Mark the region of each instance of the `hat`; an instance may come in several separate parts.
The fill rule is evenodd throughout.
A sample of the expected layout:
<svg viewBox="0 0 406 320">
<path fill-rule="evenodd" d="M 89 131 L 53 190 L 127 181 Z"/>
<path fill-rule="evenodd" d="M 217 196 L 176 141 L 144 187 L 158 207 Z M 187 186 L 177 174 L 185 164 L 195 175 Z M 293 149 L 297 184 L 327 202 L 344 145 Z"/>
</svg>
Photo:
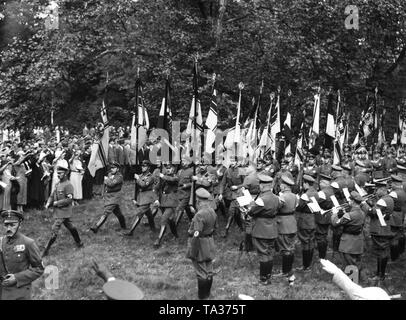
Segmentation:
<svg viewBox="0 0 406 320">
<path fill-rule="evenodd" d="M 332 170 L 337 171 L 342 171 L 342 168 L 341 167 L 336 165 L 332 165 L 331 168 L 332 166 Z"/>
<path fill-rule="evenodd" d="M 310 175 L 306 175 L 306 173 L 303 177 L 303 180 L 307 182 L 314 183 L 317 181 L 312 177 Z"/>
<path fill-rule="evenodd" d="M 389 193 L 389 196 L 395 199 L 399 198 L 398 197 L 397 193 L 393 191 Z"/>
<path fill-rule="evenodd" d="M 209 199 L 211 195 L 207 190 L 203 188 L 200 188 L 196 190 L 196 196 L 202 199 Z"/>
<path fill-rule="evenodd" d="M 18 211 L 14 210 L 4 210 L 1 212 L 1 216 L 4 220 L 4 222 L 8 222 L 15 221 L 19 222 L 23 220 L 24 218 L 22 214 Z"/>
<path fill-rule="evenodd" d="M 273 178 L 270 176 L 262 174 L 261 174 L 257 176 L 259 177 L 258 178 L 260 182 L 261 183 L 269 183 L 273 181 Z"/>
<path fill-rule="evenodd" d="M 331 181 L 332 179 L 330 176 L 323 174 L 318 175 L 320 176 L 320 180 L 324 180 Z"/>
<path fill-rule="evenodd" d="M 64 163 L 62 163 L 58 165 L 57 170 L 57 171 L 60 170 L 68 171 L 69 169 L 69 167 Z"/>
<path fill-rule="evenodd" d="M 107 297 L 112 300 L 140 300 L 144 298 L 144 293 L 135 285 L 127 281 L 115 279 L 117 280 L 107 281 L 103 286 L 103 290 Z"/>
<path fill-rule="evenodd" d="M 144 165 L 149 166 L 151 165 L 151 162 L 148 160 L 143 160 L 142 163 L 143 167 Z"/>
<path fill-rule="evenodd" d="M 294 183 L 288 176 L 282 175 L 281 178 L 282 182 L 286 184 L 286 185 L 293 186 L 294 184 Z"/>
<path fill-rule="evenodd" d="M 391 175 L 392 181 L 397 182 L 402 182 L 403 180 L 402 176 L 398 175 L 391 174 L 393 175 Z"/>
<path fill-rule="evenodd" d="M 365 174 L 359 174 L 354 177 L 354 181 L 360 186 L 362 187 L 365 186 L 366 182 L 367 182 L 368 178 Z"/>
<path fill-rule="evenodd" d="M 363 200 L 363 199 L 360 194 L 356 191 L 352 191 L 350 194 L 352 199 L 356 201 L 357 202 L 362 202 Z"/>
<path fill-rule="evenodd" d="M 115 162 L 110 163 L 110 168 L 114 168 L 112 167 L 119 168 L 120 166 L 120 165 L 117 161 L 113 161 Z"/>
<path fill-rule="evenodd" d="M 387 207 L 387 205 L 385 201 L 386 200 L 380 199 L 379 199 L 376 204 L 382 207 Z"/>
<path fill-rule="evenodd" d="M 341 167 L 343 170 L 352 171 L 352 169 L 347 163 L 346 165 L 342 165 Z"/>
</svg>

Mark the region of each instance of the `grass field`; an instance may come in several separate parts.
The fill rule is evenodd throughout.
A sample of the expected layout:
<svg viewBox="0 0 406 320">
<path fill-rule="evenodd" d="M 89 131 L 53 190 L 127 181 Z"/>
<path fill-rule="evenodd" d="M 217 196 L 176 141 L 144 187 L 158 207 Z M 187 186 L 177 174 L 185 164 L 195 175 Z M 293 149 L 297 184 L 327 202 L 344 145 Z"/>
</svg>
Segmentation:
<svg viewBox="0 0 406 320">
<path fill-rule="evenodd" d="M 85 231 L 102 214 L 103 204 L 102 199 L 95 199 L 74 207 L 75 214 L 74 223 L 78 228 L 85 246 L 81 249 L 77 249 L 69 232 L 63 227 L 56 242 L 52 248 L 48 257 L 44 258 L 44 264 L 56 266 L 59 272 L 59 289 L 45 289 L 45 276 L 34 282 L 33 289 L 33 298 L 41 300 L 94 300 L 105 299 L 101 289 L 103 282 L 91 270 L 90 266 L 92 257 L 106 265 L 116 277 L 130 281 L 138 285 L 145 292 L 145 299 L 184 300 L 197 299 L 197 282 L 190 260 L 185 258 L 188 222 L 185 215 L 179 227 L 180 239 L 174 239 L 170 233 L 166 234 L 161 248 L 153 249 L 153 243 L 157 236 L 152 234 L 148 226 L 140 224 L 131 238 L 123 237 L 117 232 L 119 225 L 115 216 L 110 216 L 97 235 Z M 295 273 L 297 278 L 294 286 L 289 287 L 284 278 L 274 278 L 271 285 L 263 286 L 258 284 L 259 265 L 255 252 L 249 253 L 253 263 L 252 268 L 245 252 L 237 264 L 239 253 L 238 246 L 242 236 L 234 225 L 227 240 L 215 235 L 217 252 L 214 264 L 216 274 L 213 282 L 212 299 L 237 299 L 239 292 L 259 299 L 331 300 L 347 298 L 331 281 L 331 276 L 320 270 L 316 252 L 312 273 L 303 274 L 299 271 Z M 22 232 L 35 239 L 42 250 L 48 240 L 53 220 L 50 212 L 32 210 L 28 212 L 22 228 Z M 388 265 L 387 271 L 392 278 L 384 281 L 384 289 L 390 294 L 402 294 L 402 298 L 406 297 L 405 265 L 406 259 L 404 254 L 397 262 Z M 124 185 L 126 195 L 121 207 L 129 225 L 133 218 L 134 206 L 131 201 L 132 185 Z M 371 276 L 375 272 L 376 260 L 367 253 L 364 257 L 365 276 Z M 301 267 L 301 252 L 298 244 L 294 267 Z M 281 261 L 277 255 L 274 269 L 280 269 Z M 225 225 L 224 217 L 219 217 L 220 231 Z M 367 286 L 372 284 L 365 281 L 360 285 Z M 327 259 L 331 258 L 330 250 Z"/>
</svg>

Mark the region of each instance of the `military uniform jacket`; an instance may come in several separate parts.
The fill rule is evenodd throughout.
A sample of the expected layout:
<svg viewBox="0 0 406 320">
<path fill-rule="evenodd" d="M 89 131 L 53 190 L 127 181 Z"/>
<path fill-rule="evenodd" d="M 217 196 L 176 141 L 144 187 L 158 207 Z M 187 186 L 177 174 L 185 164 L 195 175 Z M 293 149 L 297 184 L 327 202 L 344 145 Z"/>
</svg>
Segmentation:
<svg viewBox="0 0 406 320">
<path fill-rule="evenodd" d="M 222 166 L 218 168 L 210 166 L 209 166 L 207 170 L 211 175 L 212 179 L 213 191 L 214 195 L 216 195 L 220 194 L 220 185 L 222 181 L 224 174 L 227 168 L 226 167 L 222 165 Z"/>
<path fill-rule="evenodd" d="M 339 251 L 344 253 L 353 254 L 362 254 L 364 251 L 364 238 L 362 232 L 363 227 L 365 220 L 365 213 L 359 205 L 354 204 L 351 209 L 350 212 L 346 212 L 340 221 L 336 213 L 332 215 L 332 222 L 333 226 L 343 226 L 343 233 L 340 240 Z"/>
<path fill-rule="evenodd" d="M 243 177 L 240 173 L 238 167 L 229 167 L 225 172 L 223 176 L 223 178 L 220 185 L 220 194 L 223 194 L 224 198 L 230 200 L 235 200 L 239 195 L 238 190 L 231 190 L 231 186 L 239 186 L 243 184 Z"/>
<path fill-rule="evenodd" d="M 177 194 L 179 200 L 183 199 L 188 198 L 190 197 L 192 182 L 191 178 L 193 175 L 193 168 L 191 167 L 187 167 L 189 168 L 184 168 L 179 170 L 177 174 L 178 174 L 179 179 L 178 186 L 179 186 Z"/>
<path fill-rule="evenodd" d="M 283 199 L 283 203 L 279 209 L 277 215 L 278 234 L 292 234 L 297 232 L 297 222 L 294 213 L 295 213 L 295 209 L 298 203 L 298 199 L 296 195 L 290 191 L 286 190 L 280 194 L 280 198 Z"/>
<path fill-rule="evenodd" d="M 188 246 L 187 250 L 186 257 L 190 259 L 195 260 L 198 262 L 211 261 L 215 258 L 215 247 L 214 240 L 212 235 L 216 228 L 217 216 L 214 210 L 207 205 L 205 206 L 203 201 L 200 208 L 195 215 L 191 221 L 190 226 L 188 230 L 189 237 Z M 199 231 L 199 237 L 194 239 L 193 235 L 195 231 Z M 197 246 L 193 249 L 192 246 Z"/>
<path fill-rule="evenodd" d="M 372 160 L 371 161 L 373 168 L 372 177 L 375 179 L 380 179 L 384 177 L 384 163 L 382 158 L 378 158 L 380 159 Z"/>
<path fill-rule="evenodd" d="M 322 189 L 321 191 L 326 195 L 326 199 L 324 199 L 318 198 L 318 202 L 321 209 L 324 210 L 328 210 L 332 208 L 334 206 L 330 196 L 334 195 L 334 191 L 332 187 L 329 186 Z M 320 212 L 316 212 L 317 213 L 314 213 L 315 217 L 315 221 L 317 224 L 324 225 L 329 225 L 331 222 L 331 212 L 322 214 Z"/>
<path fill-rule="evenodd" d="M 213 190 L 212 179 L 216 177 L 211 174 L 207 172 L 204 174 L 200 173 L 196 175 L 198 179 L 197 178 L 196 185 L 196 190 L 200 188 L 204 188 L 205 189 L 211 194 L 209 199 L 207 200 L 210 205 L 210 206 L 213 210 L 217 210 L 217 205 L 215 199 L 214 200 Z"/>
<path fill-rule="evenodd" d="M 307 205 L 307 202 L 301 199 L 300 198 L 298 207 L 296 208 L 297 214 L 297 221 L 298 229 L 314 229 L 316 228 L 315 221 L 315 216 Z M 314 197 L 318 200 L 318 194 L 315 188 L 314 187 L 310 187 L 305 193 L 309 198 Z"/>
<path fill-rule="evenodd" d="M 52 204 L 54 208 L 54 218 L 72 218 L 72 200 L 74 189 L 72 185 L 69 180 L 67 180 L 62 182 L 58 182 L 55 187 L 54 191 L 51 195 L 48 203 Z M 68 198 L 68 194 L 72 196 L 71 198 Z M 56 204 L 53 203 L 56 202 Z"/>
<path fill-rule="evenodd" d="M 260 192 L 260 185 L 258 176 L 258 172 L 253 172 L 244 178 L 243 187 L 247 189 L 250 193 L 252 195 L 258 195 Z"/>
<path fill-rule="evenodd" d="M 178 183 L 179 179 L 177 175 L 173 175 L 164 175 L 164 177 L 160 179 L 159 187 L 160 195 L 160 206 L 163 208 L 176 208 L 178 205 L 178 197 L 177 193 L 178 189 Z"/>
<path fill-rule="evenodd" d="M 395 158 L 389 158 L 385 157 L 383 161 L 385 173 L 386 178 L 397 171 L 397 163 Z"/>
<path fill-rule="evenodd" d="M 319 171 L 320 171 L 318 167 L 314 165 L 315 166 L 306 166 L 303 170 L 304 174 L 307 175 L 312 176 L 313 178 L 317 180 L 319 176 Z"/>
<path fill-rule="evenodd" d="M 105 182 L 106 187 L 106 191 L 104 194 L 104 205 L 112 205 L 114 204 L 119 205 L 121 201 L 121 197 L 122 195 L 121 190 L 123 182 L 123 177 L 121 173 L 117 171 L 116 175 L 111 175 Z"/>
<path fill-rule="evenodd" d="M 390 212 L 386 211 L 387 212 L 382 212 L 383 215 L 386 223 L 386 226 L 382 226 L 379 221 L 377 214 L 375 206 L 374 208 L 368 208 L 367 213 L 370 217 L 370 222 L 369 224 L 370 230 L 369 230 L 371 235 L 382 236 L 392 237 L 393 235 L 391 228 L 388 222 L 389 219 L 386 217 L 390 217 Z"/>
<path fill-rule="evenodd" d="M 264 205 L 260 206 L 257 205 L 252 208 L 249 214 L 253 219 L 252 236 L 256 238 L 267 239 L 276 239 L 278 235 L 276 215 L 280 206 L 279 198 L 270 191 L 267 191 L 260 194 L 259 198 L 263 199 Z"/>
<path fill-rule="evenodd" d="M 0 254 L 0 276 L 4 276 L 9 273 L 15 275 L 17 282 L 13 287 L 2 287 L 0 282 L 0 300 L 31 299 L 31 283 L 43 274 L 44 270 L 39 249 L 33 239 L 29 238 L 18 232 L 9 242 L 5 236 L 0 240 L 1 244 L 2 255 Z M 1 257 L 3 255 L 4 261 Z"/>
<path fill-rule="evenodd" d="M 157 201 L 157 196 L 155 192 L 154 191 L 154 185 L 155 179 L 153 175 L 149 172 L 148 173 L 140 175 L 136 182 L 138 189 L 137 199 L 136 200 L 138 205 L 142 206 L 143 205 L 147 205 L 153 203 L 156 199 Z"/>
<path fill-rule="evenodd" d="M 402 189 L 397 189 L 393 190 L 397 195 L 397 199 L 392 198 L 394 203 L 393 212 L 390 219 L 389 224 L 392 226 L 397 227 L 401 227 L 403 226 L 406 208 L 406 194 L 404 190 Z M 386 202 L 386 197 L 385 200 Z"/>
<path fill-rule="evenodd" d="M 322 174 L 327 176 L 331 176 L 332 171 L 332 167 L 331 164 L 322 164 L 319 168 L 319 174 Z"/>
</svg>

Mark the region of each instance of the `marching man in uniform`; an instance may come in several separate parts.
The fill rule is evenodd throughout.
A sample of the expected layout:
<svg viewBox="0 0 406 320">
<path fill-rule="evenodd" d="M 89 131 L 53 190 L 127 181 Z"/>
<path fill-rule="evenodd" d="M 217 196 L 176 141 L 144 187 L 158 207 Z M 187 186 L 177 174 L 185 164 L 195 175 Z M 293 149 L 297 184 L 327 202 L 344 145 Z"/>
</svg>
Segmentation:
<svg viewBox="0 0 406 320">
<path fill-rule="evenodd" d="M 19 230 L 21 223 L 23 219 L 23 215 L 17 211 L 11 210 L 2 212 L 3 223 L 6 230 L 6 236 L 0 238 L 0 300 L 31 300 L 31 283 L 42 275 L 44 271 L 39 249 L 34 240 L 23 235 Z"/>
<path fill-rule="evenodd" d="M 73 225 L 71 221 L 72 215 L 72 206 L 74 189 L 68 178 L 68 166 L 60 165 L 57 169 L 57 176 L 59 180 L 54 189 L 45 206 L 46 210 L 52 205 L 54 209 L 54 213 L 55 221 L 52 227 L 51 237 L 41 257 L 47 256 L 52 245 L 56 240 L 57 236 L 62 224 L 69 230 L 78 248 L 84 247 L 77 230 Z"/>
<path fill-rule="evenodd" d="M 119 165 L 116 161 L 110 165 L 111 167 L 110 171 L 106 177 L 104 177 L 104 183 L 106 186 L 106 191 L 104 195 L 104 212 L 102 216 L 96 224 L 96 225 L 90 228 L 93 233 L 97 233 L 99 229 L 106 221 L 108 217 L 112 213 L 116 216 L 119 222 L 122 229 L 125 230 L 126 226 L 125 218 L 122 213 L 120 207 L 120 203 L 122 199 L 122 194 L 121 190 L 123 183 L 123 177 L 119 170 Z"/>
<path fill-rule="evenodd" d="M 156 230 L 153 216 L 151 206 L 157 198 L 154 188 L 155 179 L 150 170 L 150 165 L 151 165 L 149 160 L 143 160 L 141 169 L 142 173 L 141 175 L 133 174 L 136 181 L 136 184 L 139 190 L 137 195 L 136 202 L 137 207 L 136 212 L 136 217 L 133 223 L 129 232 L 124 235 L 132 236 L 135 229 L 140 222 L 145 213 L 147 217 L 148 221 L 150 227 L 153 232 Z"/>
<path fill-rule="evenodd" d="M 205 299 L 209 298 L 213 279 L 213 269 L 212 260 L 214 259 L 215 249 L 213 234 L 216 228 L 217 216 L 214 210 L 210 207 L 211 195 L 208 191 L 200 187 L 196 192 L 197 199 L 196 204 L 197 208 L 197 212 L 193 218 L 188 231 L 189 235 L 188 247 L 186 257 L 191 259 L 198 279 L 198 295 L 199 299 Z"/>
</svg>

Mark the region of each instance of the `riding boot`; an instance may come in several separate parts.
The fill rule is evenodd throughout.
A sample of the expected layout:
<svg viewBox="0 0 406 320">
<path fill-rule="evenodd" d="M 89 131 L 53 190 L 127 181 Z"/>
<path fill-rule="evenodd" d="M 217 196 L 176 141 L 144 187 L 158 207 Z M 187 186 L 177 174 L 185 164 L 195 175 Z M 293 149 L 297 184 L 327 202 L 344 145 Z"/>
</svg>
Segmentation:
<svg viewBox="0 0 406 320">
<path fill-rule="evenodd" d="M 290 256 L 288 255 L 282 255 L 282 273 L 283 275 L 287 275 L 289 271 L 288 268 L 289 264 L 289 260 Z"/>
<path fill-rule="evenodd" d="M 44 257 L 48 255 L 49 253 L 49 251 L 53 243 L 56 241 L 57 235 L 52 235 L 49 241 L 48 242 L 46 247 L 42 254 L 42 257 Z"/>
<path fill-rule="evenodd" d="M 391 245 L 390 247 L 390 251 L 391 261 L 396 261 L 398 259 L 399 255 L 399 248 L 398 244 L 396 245 Z"/>
<path fill-rule="evenodd" d="M 243 230 L 243 226 L 242 222 L 241 213 L 239 211 L 235 211 L 234 216 L 235 214 L 234 219 L 237 225 L 240 229 L 242 232 Z"/>
<path fill-rule="evenodd" d="M 308 255 L 308 266 L 310 267 L 312 266 L 312 262 L 314 253 L 314 249 L 310 249 Z"/>
<path fill-rule="evenodd" d="M 76 228 L 73 228 L 69 229 L 70 232 L 73 237 L 76 244 L 78 248 L 84 247 L 83 246 L 83 244 L 78 233 L 77 229 Z"/>
<path fill-rule="evenodd" d="M 287 265 L 286 269 L 288 274 L 291 274 L 293 269 L 294 258 L 295 258 L 294 254 L 289 254 L 288 257 Z"/>
<path fill-rule="evenodd" d="M 175 237 L 176 238 L 178 238 L 178 235 L 175 222 L 173 220 L 169 220 L 168 222 L 170 230 Z"/>
<path fill-rule="evenodd" d="M 380 261 L 383 259 L 378 257 L 377 260 L 377 267 L 376 276 L 378 276 L 379 278 L 381 270 L 381 266 L 382 262 Z"/>
<path fill-rule="evenodd" d="M 388 259 L 387 257 L 382 259 L 381 260 L 381 264 L 380 277 L 382 280 L 385 279 L 386 266 L 387 266 Z"/>
<path fill-rule="evenodd" d="M 198 278 L 198 298 L 201 300 L 205 299 L 205 295 L 206 281 L 205 279 Z"/>
<path fill-rule="evenodd" d="M 399 251 L 399 255 L 403 254 L 405 250 L 406 240 L 404 233 L 400 238 L 399 241 L 398 247 Z"/>
<path fill-rule="evenodd" d="M 156 248 L 160 246 L 161 241 L 164 235 L 166 230 L 166 226 L 161 226 L 161 227 L 158 238 L 155 242 L 154 245 Z"/>
<path fill-rule="evenodd" d="M 119 222 L 120 226 L 122 229 L 126 229 L 126 225 L 125 218 L 122 213 L 120 207 L 117 207 L 116 211 L 114 212 L 116 212 L 116 216 Z"/>
<path fill-rule="evenodd" d="M 129 232 L 127 233 L 125 233 L 125 235 L 130 236 L 132 236 L 134 231 L 135 231 L 135 229 L 139 224 L 140 223 L 142 218 L 141 218 L 137 216 L 135 219 L 135 220 L 132 225 Z"/>
<path fill-rule="evenodd" d="M 302 250 L 302 260 L 303 270 L 306 270 L 309 266 L 309 262 L 308 264 L 309 258 L 308 259 L 309 255 L 309 250 Z"/>
<path fill-rule="evenodd" d="M 209 278 L 208 276 L 207 282 L 208 280 L 207 291 L 207 298 L 209 298 L 211 293 L 211 289 L 213 281 L 213 277 L 211 275 Z"/>
<path fill-rule="evenodd" d="M 271 274 L 272 276 L 273 265 L 273 261 L 267 261 L 266 264 L 266 275 L 267 283 L 270 284 Z"/>
<path fill-rule="evenodd" d="M 155 232 L 156 230 L 154 219 L 153 215 L 152 214 L 151 210 L 148 210 L 150 211 L 146 214 L 150 228 L 152 232 Z"/>
<path fill-rule="evenodd" d="M 319 242 L 318 245 L 319 258 L 321 259 L 325 259 L 326 258 L 327 250 L 327 243 L 325 242 Z"/>
<path fill-rule="evenodd" d="M 228 234 L 230 228 L 234 219 L 234 214 L 230 213 L 230 215 L 228 219 L 227 224 L 225 228 L 225 233 L 223 234 L 223 238 L 226 238 Z"/>
<path fill-rule="evenodd" d="M 267 284 L 267 262 L 260 262 L 260 282 L 263 284 Z"/>
<path fill-rule="evenodd" d="M 90 228 L 91 231 L 96 234 L 101 226 L 105 223 L 107 219 L 107 215 L 103 214 L 99 220 L 96 224 L 95 226 Z"/>
</svg>

